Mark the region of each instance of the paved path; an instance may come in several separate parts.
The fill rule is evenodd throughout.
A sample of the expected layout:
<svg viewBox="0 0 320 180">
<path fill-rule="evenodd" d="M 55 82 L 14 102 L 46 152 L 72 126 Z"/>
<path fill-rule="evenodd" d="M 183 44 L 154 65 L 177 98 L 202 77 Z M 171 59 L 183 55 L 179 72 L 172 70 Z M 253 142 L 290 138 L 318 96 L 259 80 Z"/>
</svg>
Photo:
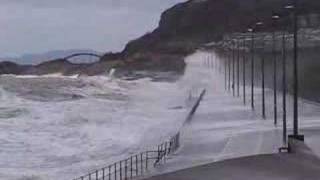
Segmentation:
<svg viewBox="0 0 320 180">
<path fill-rule="evenodd" d="M 291 154 L 284 154 L 262 155 L 247 157 L 208 164 L 163 175 L 147 179 L 150 180 L 218 180 L 318 180 L 320 177 L 320 160 L 307 152 Z"/>
</svg>

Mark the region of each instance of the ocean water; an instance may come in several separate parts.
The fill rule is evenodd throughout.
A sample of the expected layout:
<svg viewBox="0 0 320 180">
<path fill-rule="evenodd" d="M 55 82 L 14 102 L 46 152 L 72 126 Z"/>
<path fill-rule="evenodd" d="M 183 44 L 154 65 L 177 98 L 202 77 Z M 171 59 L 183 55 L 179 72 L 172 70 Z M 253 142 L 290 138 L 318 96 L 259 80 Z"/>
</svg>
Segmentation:
<svg viewBox="0 0 320 180">
<path fill-rule="evenodd" d="M 56 74 L 37 76 L 0 75 L 0 179 L 17 180 L 39 180 L 72 179 L 88 172 L 125 158 L 132 154 L 148 149 L 152 149 L 157 145 L 167 140 L 179 130 L 185 120 L 190 102 L 202 90 L 205 83 L 200 81 L 200 77 L 205 74 L 198 68 L 188 68 L 184 75 L 172 81 L 154 81 L 150 78 L 144 78 L 130 81 L 123 79 L 119 79 L 106 75 L 89 77 L 85 76 L 64 76 Z M 162 76 L 167 77 L 172 76 L 163 72 Z"/>
<path fill-rule="evenodd" d="M 181 129 L 194 99 L 206 88 L 207 93 L 196 114 L 192 123 L 182 130 L 181 140 L 182 146 L 173 159 L 168 160 L 166 165 L 167 169 L 163 167 L 157 170 L 156 174 L 216 161 L 231 158 L 264 153 L 273 153 L 281 143 L 281 121 L 278 127 L 273 126 L 272 93 L 270 89 L 266 90 L 267 120 L 262 120 L 260 104 L 261 100 L 260 88 L 256 87 L 256 110 L 252 112 L 249 105 L 243 106 L 241 98 L 233 98 L 231 93 L 224 90 L 224 67 L 219 55 L 212 52 L 204 52 L 200 51 L 186 58 L 187 67 L 184 74 L 178 77 L 170 73 L 159 74 L 157 80 L 149 78 L 142 78 L 134 80 L 130 78 L 118 79 L 108 75 L 95 76 L 91 77 L 83 76 L 64 76 L 57 74 L 41 76 L 26 76 L 4 75 L 0 76 L 0 180 L 51 180 L 62 179 L 69 180 L 128 157 L 133 154 L 146 150 L 152 150 L 159 144 L 167 140 Z M 302 128 L 319 127 L 320 105 L 306 100 L 299 99 L 299 115 L 301 119 L 300 124 Z M 290 133 L 292 125 L 292 98 L 288 95 L 288 125 Z M 281 92 L 278 92 L 279 118 L 281 117 Z M 249 104 L 250 86 L 246 86 Z"/>
</svg>

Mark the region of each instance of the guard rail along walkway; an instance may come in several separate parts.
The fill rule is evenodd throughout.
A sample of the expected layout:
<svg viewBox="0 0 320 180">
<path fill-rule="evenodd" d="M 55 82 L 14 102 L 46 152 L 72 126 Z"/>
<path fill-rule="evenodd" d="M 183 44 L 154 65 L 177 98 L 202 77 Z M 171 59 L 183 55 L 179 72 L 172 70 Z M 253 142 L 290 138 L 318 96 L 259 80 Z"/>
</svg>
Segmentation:
<svg viewBox="0 0 320 180">
<path fill-rule="evenodd" d="M 152 167 L 155 167 L 160 164 L 165 163 L 165 159 L 179 148 L 180 144 L 180 131 L 168 141 L 158 145 L 157 149 L 152 151 L 148 151 L 142 152 L 138 154 L 133 155 L 128 158 L 114 163 L 110 165 L 89 173 L 78 178 L 72 180 L 125 180 L 132 179 L 136 177 L 140 177 L 147 173 L 148 169 Z M 193 105 L 187 117 L 183 126 L 191 121 L 193 116 L 201 102 L 207 90 L 203 90 Z"/>
</svg>

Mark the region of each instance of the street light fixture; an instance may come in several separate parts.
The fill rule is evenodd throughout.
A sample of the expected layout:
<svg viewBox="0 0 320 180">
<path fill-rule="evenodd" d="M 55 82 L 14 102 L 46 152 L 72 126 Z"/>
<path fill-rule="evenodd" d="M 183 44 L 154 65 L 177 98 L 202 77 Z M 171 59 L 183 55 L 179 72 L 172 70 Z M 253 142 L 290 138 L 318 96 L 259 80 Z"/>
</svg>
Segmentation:
<svg viewBox="0 0 320 180">
<path fill-rule="evenodd" d="M 257 22 L 256 25 L 259 26 L 263 25 L 265 23 L 261 22 Z"/>
<path fill-rule="evenodd" d="M 280 16 L 275 14 L 273 14 L 272 17 L 273 20 L 277 20 L 280 19 Z"/>
<path fill-rule="evenodd" d="M 294 9 L 296 7 L 293 5 L 288 5 L 283 8 L 287 9 Z"/>
</svg>

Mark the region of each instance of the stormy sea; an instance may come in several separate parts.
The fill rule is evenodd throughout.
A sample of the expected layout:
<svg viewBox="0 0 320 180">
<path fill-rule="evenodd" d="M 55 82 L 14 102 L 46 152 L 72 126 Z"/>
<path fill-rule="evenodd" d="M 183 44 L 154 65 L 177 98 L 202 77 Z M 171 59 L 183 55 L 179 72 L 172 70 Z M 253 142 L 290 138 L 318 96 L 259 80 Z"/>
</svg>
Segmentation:
<svg viewBox="0 0 320 180">
<path fill-rule="evenodd" d="M 151 78 L 131 78 L 127 77 L 119 78 L 113 77 L 114 69 L 105 75 L 93 76 L 65 76 L 58 74 L 52 74 L 39 76 L 27 75 L 22 76 L 14 75 L 1 75 L 0 80 L 0 170 L 0 179 L 16 180 L 65 179 L 71 179 L 84 173 L 112 163 L 127 157 L 131 154 L 143 151 L 169 139 L 172 135 L 178 131 L 185 119 L 190 102 L 202 89 L 205 83 L 198 80 L 201 76 L 205 75 L 202 67 L 193 66 L 186 69 L 185 74 L 180 76 L 167 72 L 158 73 Z"/>
</svg>

